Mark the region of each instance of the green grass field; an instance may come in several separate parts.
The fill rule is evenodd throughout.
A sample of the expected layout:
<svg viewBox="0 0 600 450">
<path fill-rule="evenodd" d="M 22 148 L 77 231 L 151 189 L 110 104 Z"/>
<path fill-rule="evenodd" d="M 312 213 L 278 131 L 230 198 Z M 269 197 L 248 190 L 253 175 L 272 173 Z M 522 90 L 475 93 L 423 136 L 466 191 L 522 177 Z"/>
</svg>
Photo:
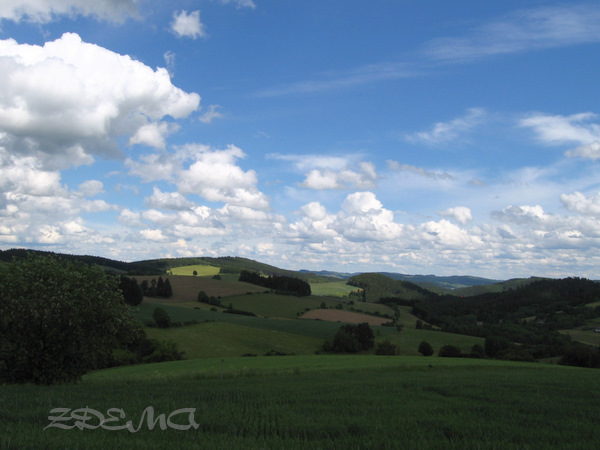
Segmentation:
<svg viewBox="0 0 600 450">
<path fill-rule="evenodd" d="M 314 356 L 215 358 L 109 369 L 88 375 L 77 385 L 40 386 L 24 385 L 3 386 L 0 390 L 0 448 L 31 449 L 71 448 L 194 449 L 314 449 L 360 449 L 370 448 L 393 449 L 591 449 L 600 447 L 600 405 L 595 400 L 600 394 L 596 370 L 548 365 L 430 357 Z M 124 425 L 130 419 L 134 432 L 126 430 L 112 431 L 102 428 L 98 417 L 79 411 L 79 422 L 93 429 L 62 429 L 50 426 L 48 417 L 52 408 L 78 409 L 87 407 L 98 411 L 106 417 L 110 408 L 122 410 L 122 418 L 113 410 L 111 416 L 118 420 L 109 425 Z M 157 415 L 166 415 L 181 408 L 190 408 L 187 414 L 174 419 L 175 424 L 189 425 L 185 431 L 149 424 L 143 413 L 151 405 Z M 62 424 L 74 426 L 77 417 Z"/>
<path fill-rule="evenodd" d="M 187 266 L 183 266 L 171 268 L 170 271 L 173 275 L 194 276 L 194 271 L 196 272 L 196 276 L 214 276 L 220 272 L 220 268 L 218 267 L 207 265 L 191 265 Z"/>
<path fill-rule="evenodd" d="M 185 352 L 185 359 L 225 356 L 239 356 L 247 354 L 263 355 L 271 350 L 287 354 L 313 354 L 322 347 L 323 340 L 316 337 L 305 336 L 281 331 L 264 329 L 223 322 L 209 322 L 190 326 L 169 329 L 147 328 L 146 331 L 149 338 L 161 340 L 172 340 L 178 344 L 178 349 Z"/>
<path fill-rule="evenodd" d="M 310 283 L 312 295 L 322 296 L 341 297 L 347 297 L 350 292 L 358 290 L 358 288 L 353 286 L 348 285 L 346 281 L 336 281 L 334 282 Z"/>
</svg>

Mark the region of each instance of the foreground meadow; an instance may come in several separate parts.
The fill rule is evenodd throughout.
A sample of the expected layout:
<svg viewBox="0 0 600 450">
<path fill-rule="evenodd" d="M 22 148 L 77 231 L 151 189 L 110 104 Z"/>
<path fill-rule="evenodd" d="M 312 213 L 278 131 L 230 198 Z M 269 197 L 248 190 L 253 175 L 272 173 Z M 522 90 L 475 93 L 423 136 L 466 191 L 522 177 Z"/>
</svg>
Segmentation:
<svg viewBox="0 0 600 450">
<path fill-rule="evenodd" d="M 134 366 L 99 371 L 85 377 L 79 384 L 48 387 L 27 385 L 0 386 L 0 448 L 62 448 L 207 448 L 214 449 L 257 448 L 485 448 L 569 448 L 598 448 L 600 444 L 600 406 L 596 400 L 600 394 L 596 370 L 548 365 L 430 357 L 333 356 L 311 355 L 307 356 L 213 358 Z M 107 414 L 110 408 L 122 409 L 125 416 L 112 424 L 123 425 L 131 419 L 133 431 L 104 429 L 95 415 L 84 421 L 81 409 L 76 416 L 88 426 L 74 427 L 76 418 L 66 422 L 72 429 L 48 427 L 50 410 L 54 408 L 80 409 L 87 407 Z M 186 431 L 149 426 L 144 411 L 150 405 L 158 416 L 188 407 L 194 414 L 180 415 L 173 421 L 189 427 Z"/>
</svg>

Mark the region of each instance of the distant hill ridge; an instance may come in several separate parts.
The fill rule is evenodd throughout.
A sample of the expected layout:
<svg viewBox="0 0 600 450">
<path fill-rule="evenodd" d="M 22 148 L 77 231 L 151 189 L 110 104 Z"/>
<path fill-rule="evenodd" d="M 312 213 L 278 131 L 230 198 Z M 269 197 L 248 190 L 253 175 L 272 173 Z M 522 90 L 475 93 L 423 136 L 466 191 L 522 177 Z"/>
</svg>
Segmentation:
<svg viewBox="0 0 600 450">
<path fill-rule="evenodd" d="M 309 282 L 325 282 L 335 280 L 348 280 L 363 273 L 349 273 L 324 270 L 318 271 L 302 270 L 296 271 L 283 269 L 247 258 L 230 256 L 218 257 L 197 257 L 163 258 L 130 262 L 125 262 L 97 256 L 85 255 L 73 255 L 36 250 L 20 249 L 0 250 L 0 261 L 10 262 L 14 259 L 24 258 L 28 254 L 39 254 L 99 265 L 110 271 L 118 273 L 154 275 L 165 274 L 172 268 L 198 264 L 219 267 L 223 273 L 238 273 L 244 270 L 258 272 L 267 275 L 280 275 L 297 277 Z M 504 283 L 516 284 L 531 282 L 527 280 L 511 280 L 504 282 L 497 280 L 465 275 L 456 276 L 414 275 L 386 272 L 376 272 L 380 275 L 392 280 L 409 282 L 426 289 L 439 293 L 451 292 L 456 295 L 470 296 L 485 292 L 500 292 L 508 288 Z"/>
</svg>

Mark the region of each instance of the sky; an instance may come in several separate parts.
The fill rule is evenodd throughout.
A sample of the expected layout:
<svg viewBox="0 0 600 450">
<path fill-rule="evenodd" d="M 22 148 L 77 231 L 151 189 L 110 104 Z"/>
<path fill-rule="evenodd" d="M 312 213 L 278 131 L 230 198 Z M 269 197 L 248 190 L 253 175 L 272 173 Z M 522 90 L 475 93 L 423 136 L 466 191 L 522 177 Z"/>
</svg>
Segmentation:
<svg viewBox="0 0 600 450">
<path fill-rule="evenodd" d="M 23 248 L 101 256 L 125 261 L 192 256 L 242 256 L 291 270 L 384 271 L 409 274 L 470 275 L 499 279 L 535 276 L 600 278 L 600 4 L 596 1 L 536 1 L 278 0 L 3 0 L 0 5 L 0 249 Z"/>
</svg>

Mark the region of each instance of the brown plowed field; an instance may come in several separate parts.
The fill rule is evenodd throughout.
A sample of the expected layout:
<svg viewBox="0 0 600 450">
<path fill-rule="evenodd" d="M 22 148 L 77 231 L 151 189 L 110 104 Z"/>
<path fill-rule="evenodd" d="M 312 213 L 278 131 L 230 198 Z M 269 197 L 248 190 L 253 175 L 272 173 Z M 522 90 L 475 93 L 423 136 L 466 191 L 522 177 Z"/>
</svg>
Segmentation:
<svg viewBox="0 0 600 450">
<path fill-rule="evenodd" d="M 302 315 L 300 318 L 307 319 L 317 319 L 336 322 L 338 321 L 346 323 L 361 323 L 365 322 L 370 325 L 377 326 L 390 321 L 390 319 L 353 312 L 334 309 L 317 309 L 315 310 L 311 310 Z"/>
</svg>

